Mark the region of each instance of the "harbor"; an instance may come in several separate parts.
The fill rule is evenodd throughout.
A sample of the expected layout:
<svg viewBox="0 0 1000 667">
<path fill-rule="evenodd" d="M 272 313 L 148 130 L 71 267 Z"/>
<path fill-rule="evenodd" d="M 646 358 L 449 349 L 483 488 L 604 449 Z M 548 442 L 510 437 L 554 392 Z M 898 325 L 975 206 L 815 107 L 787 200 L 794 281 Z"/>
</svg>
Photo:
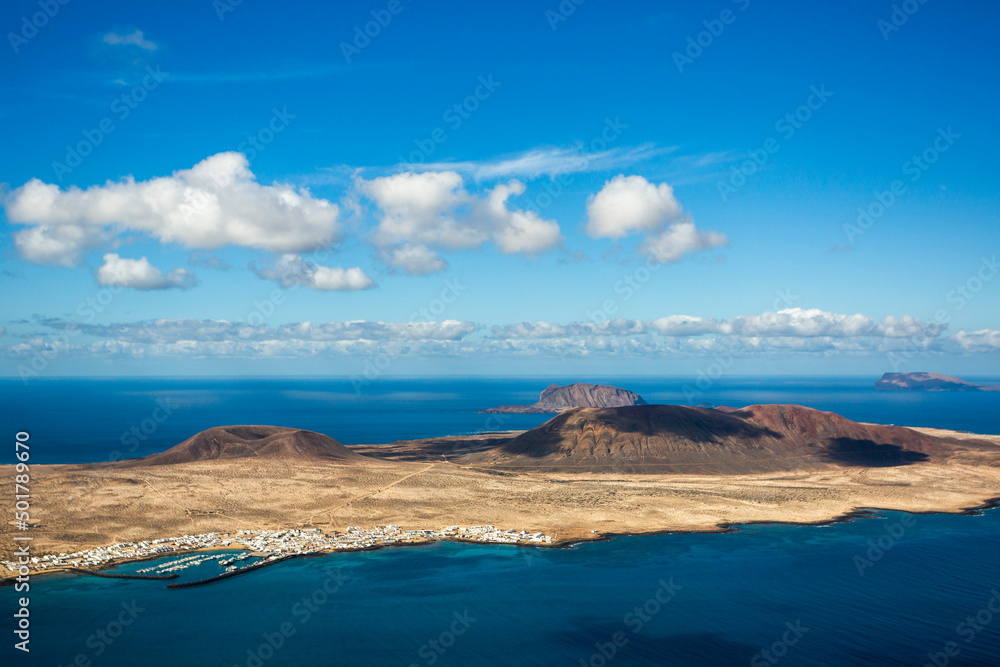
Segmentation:
<svg viewBox="0 0 1000 667">
<path fill-rule="evenodd" d="M 540 532 L 512 529 L 498 529 L 492 525 L 450 526 L 439 529 L 403 529 L 396 523 L 368 528 L 350 526 L 344 531 L 323 532 L 320 528 L 295 528 L 284 530 L 242 530 L 232 533 L 214 532 L 123 543 L 71 553 L 48 554 L 31 558 L 28 566 L 32 574 L 62 571 L 75 572 L 114 578 L 143 579 L 174 579 L 182 571 L 214 561 L 224 572 L 195 582 L 177 582 L 168 585 L 171 589 L 204 584 L 247 572 L 295 557 L 349 551 L 371 550 L 390 546 L 418 545 L 440 540 L 532 546 L 552 545 L 553 537 Z M 98 570 L 137 561 L 158 559 L 179 556 L 141 568 L 132 573 L 111 573 Z M 3 565 L 15 573 L 21 565 L 12 561 L 3 561 Z"/>
</svg>

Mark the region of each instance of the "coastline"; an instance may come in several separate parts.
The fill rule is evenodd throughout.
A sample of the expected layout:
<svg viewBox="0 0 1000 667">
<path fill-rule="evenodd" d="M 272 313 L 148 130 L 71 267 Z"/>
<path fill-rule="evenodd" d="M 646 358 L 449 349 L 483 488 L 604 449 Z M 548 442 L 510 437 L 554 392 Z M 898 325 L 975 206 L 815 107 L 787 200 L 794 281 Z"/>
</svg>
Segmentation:
<svg viewBox="0 0 1000 667">
<path fill-rule="evenodd" d="M 745 525 L 778 524 L 823 526 L 891 510 L 916 514 L 973 514 L 1000 505 L 1000 436 L 912 427 L 917 430 L 978 442 L 945 458 L 915 464 L 877 467 L 805 465 L 794 470 L 760 473 L 503 472 L 472 468 L 451 462 L 446 454 L 464 448 L 489 447 L 499 434 L 444 437 L 357 447 L 384 454 L 358 465 L 304 459 L 284 463 L 279 477 L 270 459 L 252 458 L 197 461 L 141 468 L 103 464 L 33 465 L 34 500 L 31 557 L 98 550 L 111 561 L 83 566 L 103 572 L 129 563 L 221 550 L 245 550 L 241 545 L 209 545 L 197 535 L 316 530 L 325 538 L 301 549 L 319 557 L 335 551 L 373 550 L 395 546 L 416 546 L 447 540 L 477 544 L 508 543 L 451 536 L 414 534 L 366 547 L 352 547 L 350 537 L 331 548 L 353 526 L 375 527 L 401 524 L 405 530 L 426 530 L 428 526 L 497 526 L 497 531 L 526 529 L 551 537 L 551 542 L 515 544 L 526 547 L 561 548 L 619 537 L 668 534 L 732 532 Z M 172 550 L 133 557 L 127 544 L 159 540 Z M 33 577 L 70 572 L 80 562 L 31 571 Z M 0 574 L 0 585 L 12 582 L 18 574 L 8 570 Z M 292 554 L 293 549 L 277 546 L 269 553 Z M 17 560 L 9 546 L 0 560 Z M 174 543 L 170 535 L 192 538 Z M 13 526 L 5 526 L 0 532 L 13 533 Z"/>
<path fill-rule="evenodd" d="M 694 534 L 732 534 L 747 526 L 777 525 L 809 527 L 821 527 L 874 518 L 885 512 L 900 512 L 917 516 L 928 515 L 978 516 L 988 511 L 1000 508 L 1000 496 L 990 498 L 978 505 L 952 510 L 912 510 L 884 507 L 860 507 L 827 519 L 807 521 L 785 520 L 768 520 L 720 523 L 710 527 L 700 528 L 597 533 L 592 536 L 576 536 L 555 540 L 551 543 L 500 543 L 457 537 L 429 538 L 389 544 L 332 549 L 310 553 L 285 555 L 271 561 L 260 561 L 244 570 L 256 569 L 298 558 L 321 558 L 343 553 L 371 552 L 386 549 L 427 546 L 440 542 L 451 542 L 481 546 L 490 545 L 531 549 L 568 549 L 591 543 L 603 542 L 623 538 Z M 204 547 L 168 554 L 160 554 L 122 560 L 88 568 L 92 573 L 76 566 L 53 568 L 31 573 L 32 579 L 57 574 L 101 576 L 98 572 L 113 570 L 120 566 L 186 554 L 238 550 L 231 547 Z M 235 572 L 223 573 L 204 580 L 171 584 L 170 588 L 182 588 L 205 584 L 244 573 L 243 569 Z M 0 577 L 0 588 L 15 584 L 15 577 Z M 116 578 L 160 581 L 160 577 L 112 577 Z"/>
</svg>

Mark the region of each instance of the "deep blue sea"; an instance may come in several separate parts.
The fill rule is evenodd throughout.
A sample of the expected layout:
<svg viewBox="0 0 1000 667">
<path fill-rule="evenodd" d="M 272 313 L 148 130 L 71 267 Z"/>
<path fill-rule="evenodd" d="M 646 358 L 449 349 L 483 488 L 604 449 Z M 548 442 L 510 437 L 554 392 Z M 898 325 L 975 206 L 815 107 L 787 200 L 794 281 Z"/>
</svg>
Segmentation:
<svg viewBox="0 0 1000 667">
<path fill-rule="evenodd" d="M 14 589 L 2 588 L 4 627 L 0 665 L 507 665 L 752 665 L 1000 665 L 1000 509 L 972 515 L 912 515 L 892 511 L 829 526 L 753 525 L 728 534 L 684 534 L 621 538 L 564 549 L 533 549 L 448 543 L 294 560 L 204 587 L 168 591 L 161 582 L 55 575 L 31 582 L 32 651 L 28 657 L 13 649 Z M 504 403 L 532 402 L 551 379 L 404 379 L 377 381 L 356 394 L 349 380 L 285 379 L 140 379 L 0 381 L 0 412 L 6 431 L 30 430 L 33 463 L 95 461 L 161 451 L 205 428 L 226 423 L 267 423 L 309 428 L 350 444 L 534 426 L 545 416 L 478 415 L 475 410 Z M 736 406 L 764 402 L 795 403 L 837 412 L 856 420 L 1000 433 L 1000 394 L 902 394 L 874 392 L 871 378 L 721 378 L 693 401 Z M 649 402 L 689 403 L 691 379 L 574 378 L 622 385 L 641 393 Z M 142 436 L 133 450 L 126 437 L 134 426 Z M 182 578 L 199 578 L 209 570 L 192 568 Z"/>
</svg>

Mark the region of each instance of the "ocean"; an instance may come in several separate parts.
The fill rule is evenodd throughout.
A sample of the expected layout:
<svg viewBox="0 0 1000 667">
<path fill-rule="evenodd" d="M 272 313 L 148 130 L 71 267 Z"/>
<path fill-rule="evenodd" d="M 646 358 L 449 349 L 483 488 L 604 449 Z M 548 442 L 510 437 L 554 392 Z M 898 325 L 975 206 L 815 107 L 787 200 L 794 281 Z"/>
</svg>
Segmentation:
<svg viewBox="0 0 1000 667">
<path fill-rule="evenodd" d="M 534 428 L 549 416 L 482 414 L 476 411 L 503 404 L 532 403 L 549 383 L 596 382 L 626 387 L 640 394 L 650 403 L 699 404 L 742 406 L 757 403 L 792 403 L 835 412 L 853 420 L 912 426 L 927 426 L 985 433 L 1000 433 L 1000 393 L 908 393 L 875 391 L 872 377 L 724 377 L 707 383 L 696 378 L 486 378 L 384 379 L 359 387 L 348 379 L 280 378 L 182 378 L 32 379 L 27 385 L 16 379 L 0 379 L 0 418 L 8 430 L 28 430 L 31 434 L 33 463 L 79 463 L 138 457 L 165 450 L 204 429 L 226 424 L 265 424 L 296 427 L 321 432 L 347 445 L 387 443 L 397 440 L 501 430 Z M 982 382 L 1000 382 L 998 378 L 981 378 Z"/>
<path fill-rule="evenodd" d="M 169 590 L 160 582 L 59 575 L 33 579 L 31 586 L 31 654 L 16 652 L 9 612 L 0 665 L 58 665 L 555 665 L 603 667 L 614 665 L 1000 665 L 1000 508 L 971 515 L 883 513 L 824 526 L 750 525 L 729 533 L 625 537 L 563 549 L 445 543 L 293 560 L 204 587 Z M 505 403 L 532 402 L 551 379 L 397 379 L 376 381 L 356 393 L 349 380 L 219 379 L 61 379 L 0 382 L 0 408 L 7 431 L 30 430 L 33 463 L 95 461 L 161 451 L 205 428 L 219 424 L 270 423 L 317 430 L 348 444 L 535 426 L 546 416 L 482 415 L 475 410 Z M 718 379 L 691 399 L 695 379 L 577 378 L 626 386 L 653 402 L 740 405 L 765 402 L 796 403 L 839 413 L 856 420 L 1000 433 L 1000 394 L 902 394 L 874 392 L 871 378 L 728 378 Z M 12 614 L 16 595 L 8 586 L 1 597 Z M 211 565 L 184 571 L 184 579 L 200 578 Z"/>
</svg>

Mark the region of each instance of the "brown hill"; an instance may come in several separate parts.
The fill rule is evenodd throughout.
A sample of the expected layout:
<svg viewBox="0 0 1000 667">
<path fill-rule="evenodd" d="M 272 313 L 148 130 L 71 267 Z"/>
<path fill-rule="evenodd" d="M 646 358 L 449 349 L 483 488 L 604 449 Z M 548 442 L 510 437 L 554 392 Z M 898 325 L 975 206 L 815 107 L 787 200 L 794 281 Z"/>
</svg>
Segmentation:
<svg viewBox="0 0 1000 667">
<path fill-rule="evenodd" d="M 456 461 L 464 465 L 501 468 L 593 472 L 702 473 L 746 473 L 843 466 L 893 466 L 946 458 L 958 450 L 980 447 L 976 442 L 932 437 L 906 428 L 857 423 L 835 414 L 792 405 L 756 405 L 736 410 L 721 410 L 670 405 L 649 405 L 603 409 L 579 408 L 564 412 L 551 420 L 491 450 L 465 456 Z"/>
<path fill-rule="evenodd" d="M 325 461 L 357 464 L 372 460 L 351 450 L 335 440 L 322 434 L 294 428 L 256 425 L 238 425 L 214 427 L 201 432 L 166 451 L 124 463 L 139 466 L 173 464 L 207 460 L 255 457 L 269 459 Z"/>
<path fill-rule="evenodd" d="M 606 408 L 639 405 L 646 405 L 646 401 L 634 392 L 615 386 L 578 383 L 562 386 L 553 383 L 540 393 L 539 402 L 529 405 L 508 405 L 482 410 L 483 413 L 518 413 L 523 414 L 556 413 L 578 407 Z"/>
</svg>

